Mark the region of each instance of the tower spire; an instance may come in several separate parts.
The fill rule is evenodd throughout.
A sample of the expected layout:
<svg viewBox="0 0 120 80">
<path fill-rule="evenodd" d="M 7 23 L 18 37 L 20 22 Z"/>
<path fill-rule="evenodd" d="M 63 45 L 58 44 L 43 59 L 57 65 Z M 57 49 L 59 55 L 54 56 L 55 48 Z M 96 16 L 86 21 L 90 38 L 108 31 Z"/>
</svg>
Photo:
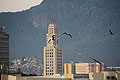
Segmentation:
<svg viewBox="0 0 120 80">
<path fill-rule="evenodd" d="M 54 19 L 53 20 L 52 18 L 51 23 L 54 24 Z"/>
</svg>

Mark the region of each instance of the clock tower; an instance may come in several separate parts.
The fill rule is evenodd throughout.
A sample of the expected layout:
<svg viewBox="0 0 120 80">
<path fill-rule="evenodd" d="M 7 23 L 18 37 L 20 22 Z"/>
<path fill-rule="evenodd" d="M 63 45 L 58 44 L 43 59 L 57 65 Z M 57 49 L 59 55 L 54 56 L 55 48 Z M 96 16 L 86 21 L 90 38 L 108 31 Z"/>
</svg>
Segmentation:
<svg viewBox="0 0 120 80">
<path fill-rule="evenodd" d="M 57 29 L 57 25 L 53 23 L 55 22 L 53 20 L 50 25 L 49 23 L 48 29 L 48 33 L 46 35 L 46 46 L 44 46 L 44 76 L 48 76 L 61 75 L 63 73 L 62 68 L 63 62 L 62 49 L 59 43 L 59 40 L 60 36 Z"/>
</svg>

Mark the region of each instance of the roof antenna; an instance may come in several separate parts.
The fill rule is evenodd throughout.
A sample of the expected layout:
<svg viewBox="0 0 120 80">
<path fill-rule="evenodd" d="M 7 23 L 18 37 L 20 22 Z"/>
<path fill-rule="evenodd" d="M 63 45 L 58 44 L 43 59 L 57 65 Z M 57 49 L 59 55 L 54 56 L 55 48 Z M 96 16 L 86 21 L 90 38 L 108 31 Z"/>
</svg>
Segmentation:
<svg viewBox="0 0 120 80">
<path fill-rule="evenodd" d="M 51 23 L 54 24 L 54 19 L 53 20 L 52 18 Z"/>
</svg>

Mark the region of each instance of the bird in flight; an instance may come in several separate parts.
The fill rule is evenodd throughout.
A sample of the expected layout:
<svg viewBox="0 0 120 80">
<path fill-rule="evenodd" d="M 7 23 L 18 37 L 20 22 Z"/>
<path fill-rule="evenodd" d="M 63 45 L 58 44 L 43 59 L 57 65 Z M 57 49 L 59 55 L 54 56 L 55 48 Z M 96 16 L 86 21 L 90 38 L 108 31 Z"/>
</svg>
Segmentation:
<svg viewBox="0 0 120 80">
<path fill-rule="evenodd" d="M 51 40 L 51 39 L 48 41 L 48 44 Z"/>
<path fill-rule="evenodd" d="M 56 35 L 52 35 L 52 40 L 54 40 L 55 42 Z"/>
<path fill-rule="evenodd" d="M 101 62 L 93 58 L 92 58 L 94 61 L 100 64 L 101 64 Z"/>
<path fill-rule="evenodd" d="M 110 35 L 113 35 L 113 33 L 109 28 L 109 31 Z"/>
<path fill-rule="evenodd" d="M 19 31 L 22 32 L 23 32 L 23 30 Z"/>
<path fill-rule="evenodd" d="M 70 36 L 72 39 L 72 35 L 65 32 L 60 35 L 65 35 L 63 34 Z"/>
</svg>

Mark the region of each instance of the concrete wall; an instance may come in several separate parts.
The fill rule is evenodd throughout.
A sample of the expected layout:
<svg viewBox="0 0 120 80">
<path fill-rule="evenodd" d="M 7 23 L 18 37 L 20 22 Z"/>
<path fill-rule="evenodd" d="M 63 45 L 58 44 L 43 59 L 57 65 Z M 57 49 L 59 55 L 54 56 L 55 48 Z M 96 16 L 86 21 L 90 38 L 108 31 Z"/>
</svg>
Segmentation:
<svg viewBox="0 0 120 80">
<path fill-rule="evenodd" d="M 115 71 L 106 71 L 102 72 L 104 73 L 104 80 L 110 80 L 105 77 L 109 76 L 111 78 L 113 75 L 116 79 L 117 78 L 116 73 Z M 117 80 L 115 79 L 110 79 L 113 80 Z"/>
<path fill-rule="evenodd" d="M 18 77 L 9 75 L 8 78 L 8 80 L 70 80 L 72 79 L 59 78 L 48 78 L 36 77 L 32 76 L 34 77 Z"/>
<path fill-rule="evenodd" d="M 9 75 L 8 78 L 8 80 L 16 80 L 16 76 Z"/>
<path fill-rule="evenodd" d="M 104 80 L 104 76 L 103 73 L 90 73 L 89 75 L 89 79 L 92 80 Z"/>
</svg>

